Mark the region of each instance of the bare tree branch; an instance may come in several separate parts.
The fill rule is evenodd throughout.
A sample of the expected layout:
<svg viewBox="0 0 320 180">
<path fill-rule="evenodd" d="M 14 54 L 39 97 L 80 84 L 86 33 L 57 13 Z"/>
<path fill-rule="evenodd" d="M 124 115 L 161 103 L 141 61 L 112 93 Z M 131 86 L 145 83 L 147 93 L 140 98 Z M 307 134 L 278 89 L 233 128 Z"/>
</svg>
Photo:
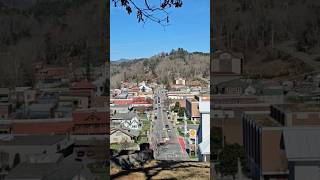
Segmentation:
<svg viewBox="0 0 320 180">
<path fill-rule="evenodd" d="M 169 14 L 166 10 L 173 7 L 178 8 L 179 8 L 183 6 L 182 0 L 165 0 L 157 6 L 153 5 L 153 6 L 149 4 L 148 0 L 144 0 L 144 7 L 139 7 L 134 0 L 112 0 L 113 4 L 114 3 L 115 8 L 119 2 L 121 6 L 126 9 L 126 10 L 129 15 L 132 13 L 132 9 L 135 9 L 138 22 L 142 22 L 144 23 L 148 20 L 159 24 L 163 26 L 168 26 L 169 24 Z"/>
</svg>

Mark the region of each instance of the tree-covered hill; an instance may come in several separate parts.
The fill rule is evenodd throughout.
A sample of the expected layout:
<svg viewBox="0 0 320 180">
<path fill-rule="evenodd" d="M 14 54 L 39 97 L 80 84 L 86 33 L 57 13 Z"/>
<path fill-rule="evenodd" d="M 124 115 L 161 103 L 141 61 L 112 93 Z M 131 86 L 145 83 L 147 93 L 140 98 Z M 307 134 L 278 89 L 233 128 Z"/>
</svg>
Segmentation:
<svg viewBox="0 0 320 180">
<path fill-rule="evenodd" d="M 209 78 L 210 74 L 210 57 L 209 53 L 194 52 L 192 53 L 188 52 L 181 48 L 176 49 L 168 53 L 164 53 L 164 52 L 149 58 L 131 60 L 119 63 L 115 62 L 111 62 L 111 87 L 116 88 L 120 86 L 121 81 L 125 81 L 138 82 L 145 80 L 150 82 L 154 82 L 166 84 L 172 83 L 174 79 L 179 77 L 184 78 L 190 81 L 199 78 Z"/>
<path fill-rule="evenodd" d="M 49 65 L 58 66 L 66 66 L 71 63 L 77 66 L 85 66 L 89 62 L 94 65 L 102 64 L 105 60 L 103 50 L 105 48 L 104 39 L 105 33 L 103 28 L 106 22 L 104 22 L 104 11 L 105 7 L 100 0 L 22 0 L 0 0 L 0 77 L 7 77 L 0 80 L 0 86 L 19 86 L 28 85 L 28 79 L 26 79 L 23 72 L 33 73 L 33 63 L 41 62 Z"/>
</svg>

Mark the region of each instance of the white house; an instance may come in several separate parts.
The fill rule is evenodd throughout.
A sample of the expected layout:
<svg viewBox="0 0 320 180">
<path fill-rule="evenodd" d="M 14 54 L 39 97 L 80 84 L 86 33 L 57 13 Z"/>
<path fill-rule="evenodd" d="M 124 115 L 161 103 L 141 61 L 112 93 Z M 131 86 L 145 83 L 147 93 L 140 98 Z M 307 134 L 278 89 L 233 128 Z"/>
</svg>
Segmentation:
<svg viewBox="0 0 320 180">
<path fill-rule="evenodd" d="M 132 112 L 128 112 L 130 113 L 117 113 L 112 116 L 112 121 L 111 125 L 115 127 L 119 127 L 118 126 L 125 129 L 129 129 L 134 131 L 138 131 L 141 130 L 142 126 L 142 124 L 139 118 L 136 113 Z"/>
<path fill-rule="evenodd" d="M 208 162 L 210 161 L 210 102 L 208 101 L 203 101 L 199 102 L 200 122 L 200 123 L 197 135 L 198 149 L 199 161 L 203 161 Z"/>
<path fill-rule="evenodd" d="M 128 120 L 124 120 L 121 122 L 121 126 L 124 128 L 126 128 L 132 130 L 141 130 L 141 126 L 142 126 L 140 121 L 138 117 L 136 116 L 132 117 L 132 118 Z"/>
<path fill-rule="evenodd" d="M 141 92 L 152 92 L 152 88 L 148 87 L 144 81 L 143 82 L 139 84 L 140 93 Z"/>
<path fill-rule="evenodd" d="M 181 78 L 179 78 L 174 81 L 176 81 L 176 85 L 186 85 L 186 80 Z"/>
</svg>

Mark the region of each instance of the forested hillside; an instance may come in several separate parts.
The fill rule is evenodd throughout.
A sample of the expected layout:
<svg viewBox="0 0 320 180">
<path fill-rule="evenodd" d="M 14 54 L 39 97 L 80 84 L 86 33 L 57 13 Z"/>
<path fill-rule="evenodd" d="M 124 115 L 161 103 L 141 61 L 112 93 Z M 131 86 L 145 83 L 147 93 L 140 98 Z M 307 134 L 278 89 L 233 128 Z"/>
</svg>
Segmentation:
<svg viewBox="0 0 320 180">
<path fill-rule="evenodd" d="M 215 15 L 213 18 L 215 19 L 214 35 L 219 49 L 220 48 L 225 47 L 229 49 L 233 48 L 240 49 L 273 46 L 278 43 L 288 40 L 297 40 L 297 47 L 301 48 L 304 47 L 308 49 L 320 47 L 320 1 L 310 0 L 267 0 L 224 0 L 222 1 L 217 1 L 214 7 Z"/>
<path fill-rule="evenodd" d="M 96 0 L 0 0 L 0 78 L 1 76 L 0 86 L 19 86 L 28 85 L 33 71 L 33 65 L 37 62 L 42 62 L 49 65 L 60 66 L 66 66 L 71 63 L 75 65 L 98 64 L 102 64 L 105 59 L 103 59 L 104 55 L 102 49 L 104 48 L 103 39 L 104 33 L 103 26 L 105 22 L 103 22 L 104 9 L 102 1 Z"/>
<path fill-rule="evenodd" d="M 244 75 L 253 78 L 272 78 L 287 77 L 309 72 L 320 68 L 314 66 L 320 58 L 320 1 L 310 0 L 220 0 L 215 2 L 214 9 L 215 12 L 213 17 L 215 24 L 213 28 L 214 49 L 230 50 L 243 53 L 244 55 Z"/>
<path fill-rule="evenodd" d="M 116 61 L 111 63 L 111 80 L 110 80 L 112 88 L 119 88 L 121 81 L 125 81 L 139 82 L 145 80 L 151 82 L 155 82 L 159 83 L 168 84 L 172 83 L 174 79 L 179 77 L 186 78 L 189 82 L 198 78 L 209 78 L 210 74 L 210 58 L 209 53 L 205 53 L 197 52 L 191 53 L 186 51 L 181 48 L 176 49 L 178 50 L 173 50 L 169 53 L 161 53 L 155 56 L 148 58 L 131 60 L 124 62 L 117 63 Z"/>
</svg>

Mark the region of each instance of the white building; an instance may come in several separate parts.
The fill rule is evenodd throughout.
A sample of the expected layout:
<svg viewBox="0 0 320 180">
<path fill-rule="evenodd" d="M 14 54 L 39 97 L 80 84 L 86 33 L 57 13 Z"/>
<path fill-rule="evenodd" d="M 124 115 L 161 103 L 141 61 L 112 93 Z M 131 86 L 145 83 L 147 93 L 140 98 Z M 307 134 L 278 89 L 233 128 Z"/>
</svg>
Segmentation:
<svg viewBox="0 0 320 180">
<path fill-rule="evenodd" d="M 131 118 L 133 119 L 128 120 L 124 120 L 121 122 L 121 126 L 128 129 L 133 130 L 141 130 L 141 123 L 137 116 L 133 117 Z"/>
<path fill-rule="evenodd" d="M 130 112 L 128 113 L 117 113 L 112 116 L 112 121 L 111 125 L 114 127 L 118 127 L 118 126 L 125 129 L 129 129 L 135 131 L 140 131 L 142 127 L 142 124 L 139 118 L 136 113 Z"/>
<path fill-rule="evenodd" d="M 151 92 L 152 92 L 152 88 L 148 87 L 144 81 L 143 82 L 139 84 L 140 93 L 141 92 L 148 92 L 146 93 Z"/>
<path fill-rule="evenodd" d="M 179 78 L 175 80 L 177 82 L 174 84 L 179 85 L 186 85 L 186 80 L 181 78 Z"/>
<path fill-rule="evenodd" d="M 203 101 L 199 102 L 200 122 L 200 123 L 197 135 L 198 149 L 199 160 L 202 161 L 209 162 L 210 160 L 210 102 L 208 101 Z"/>
</svg>

